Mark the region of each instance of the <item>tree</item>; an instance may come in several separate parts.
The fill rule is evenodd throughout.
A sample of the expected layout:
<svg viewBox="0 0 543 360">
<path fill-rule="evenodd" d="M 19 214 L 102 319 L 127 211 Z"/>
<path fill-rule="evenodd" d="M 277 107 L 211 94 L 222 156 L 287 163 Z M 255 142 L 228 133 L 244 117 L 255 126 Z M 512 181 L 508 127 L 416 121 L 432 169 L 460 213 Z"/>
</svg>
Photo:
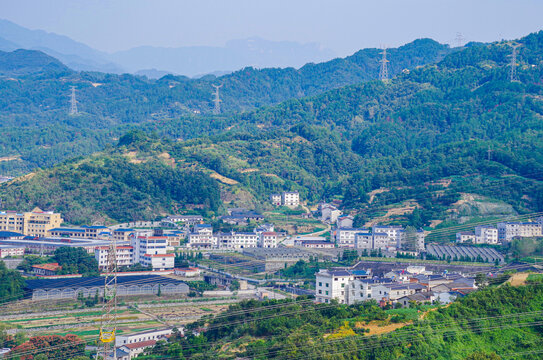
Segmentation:
<svg viewBox="0 0 543 360">
<path fill-rule="evenodd" d="M 478 288 L 482 289 L 483 288 L 488 284 L 488 280 L 486 274 L 480 273 L 478 273 L 475 278 L 475 284 Z"/>
<path fill-rule="evenodd" d="M 495 353 L 494 352 L 490 353 L 486 353 L 481 351 L 477 351 L 465 357 L 465 360 L 501 360 L 502 358 Z"/>
<path fill-rule="evenodd" d="M 78 247 L 61 247 L 56 249 L 53 258 L 53 260 L 59 263 L 62 267 L 61 274 L 70 274 L 72 273 L 81 274 L 85 276 L 97 276 L 99 273 L 98 264 L 94 256 L 88 254 L 85 249 Z"/>
<path fill-rule="evenodd" d="M 240 284 L 238 280 L 233 280 L 230 285 L 229 288 L 232 292 L 233 291 L 239 290 L 240 286 Z"/>
<path fill-rule="evenodd" d="M 0 260 L 0 303 L 12 301 L 19 299 L 23 297 L 24 280 L 19 272 L 13 270 L 7 269 L 4 262 Z"/>
</svg>

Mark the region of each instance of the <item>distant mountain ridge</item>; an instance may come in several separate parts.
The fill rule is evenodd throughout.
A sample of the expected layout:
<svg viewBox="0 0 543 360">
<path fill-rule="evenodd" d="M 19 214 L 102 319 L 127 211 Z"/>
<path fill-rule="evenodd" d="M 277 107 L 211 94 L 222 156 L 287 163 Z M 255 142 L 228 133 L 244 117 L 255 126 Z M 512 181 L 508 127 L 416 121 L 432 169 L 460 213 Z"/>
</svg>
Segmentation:
<svg viewBox="0 0 543 360">
<path fill-rule="evenodd" d="M 125 71 L 118 65 L 113 63 L 107 58 L 107 54 L 94 49 L 84 44 L 73 40 L 68 37 L 46 32 L 42 30 L 30 30 L 7 20 L 0 19 L 0 50 L 5 51 L 12 51 L 18 49 L 39 50 L 51 56 L 55 57 L 74 70 L 100 71 L 118 73 Z"/>
<path fill-rule="evenodd" d="M 40 50 L 51 56 L 55 57 L 71 68 L 78 71 L 98 71 L 119 74 L 144 72 L 148 69 L 159 69 L 159 72 L 185 75 L 190 77 L 203 74 L 238 70 L 248 66 L 260 68 L 269 67 L 299 67 L 309 62 L 319 62 L 331 59 L 334 53 L 313 43 L 302 44 L 288 41 L 270 41 L 254 37 L 230 41 L 224 46 L 206 46 L 170 47 L 141 46 L 109 54 L 98 50 L 64 36 L 39 30 L 30 30 L 7 20 L 0 19 L 0 51 L 12 51 L 20 48 L 32 50 Z M 155 78 L 158 74 L 151 72 L 146 72 Z"/>
</svg>

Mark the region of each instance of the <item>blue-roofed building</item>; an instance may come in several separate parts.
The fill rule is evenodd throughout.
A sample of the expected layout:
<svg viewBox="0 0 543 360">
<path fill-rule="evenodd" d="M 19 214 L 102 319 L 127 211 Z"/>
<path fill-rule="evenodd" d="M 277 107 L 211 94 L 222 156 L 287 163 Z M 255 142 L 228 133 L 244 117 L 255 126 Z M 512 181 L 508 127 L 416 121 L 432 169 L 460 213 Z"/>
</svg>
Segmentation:
<svg viewBox="0 0 543 360">
<path fill-rule="evenodd" d="M 76 299 L 80 293 L 85 297 L 94 296 L 97 292 L 102 293 L 104 286 L 104 277 L 83 277 L 81 278 L 43 279 L 36 279 L 26 280 L 25 287 L 27 297 L 33 300 L 45 300 Z M 157 294 L 160 288 L 161 294 L 175 294 L 179 295 L 188 294 L 189 290 L 188 286 L 183 282 L 179 280 L 155 275 L 132 275 L 128 276 L 122 276 L 117 278 L 117 296 L 153 295 Z"/>
</svg>

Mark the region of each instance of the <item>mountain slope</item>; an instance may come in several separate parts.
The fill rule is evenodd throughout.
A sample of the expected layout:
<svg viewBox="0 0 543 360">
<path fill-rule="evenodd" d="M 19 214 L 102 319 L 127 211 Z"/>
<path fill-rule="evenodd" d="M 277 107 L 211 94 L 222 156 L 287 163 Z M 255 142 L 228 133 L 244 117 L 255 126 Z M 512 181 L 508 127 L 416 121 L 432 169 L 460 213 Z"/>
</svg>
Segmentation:
<svg viewBox="0 0 543 360">
<path fill-rule="evenodd" d="M 298 98 L 308 94 L 317 94 L 332 88 L 363 81 L 374 78 L 378 75 L 378 49 L 366 49 L 347 59 L 337 59 L 327 63 L 307 65 L 298 71 L 292 68 L 256 70 L 249 68 L 218 78 L 211 76 L 195 79 L 170 75 L 158 80 L 150 80 L 144 77 L 87 72 L 61 74 L 57 72 L 45 73 L 35 76 L 22 74 L 17 80 L 0 78 L 0 109 L 0 127 L 7 136 L 0 139 L 0 158 L 17 159 L 0 162 L 0 173 L 8 175 L 18 175 L 37 167 L 49 167 L 64 159 L 102 149 L 105 143 L 112 143 L 130 127 L 136 124 L 144 124 L 152 129 L 160 129 L 173 122 L 178 125 L 179 138 L 185 139 L 218 132 L 237 121 L 231 114 L 238 111 L 251 110 L 258 106 L 275 104 L 291 98 Z M 397 49 L 390 49 L 391 73 L 396 73 L 406 67 L 415 67 L 421 64 L 436 61 L 452 50 L 431 40 L 419 40 Z M 222 83 L 221 93 L 222 107 L 226 115 L 212 116 L 212 84 Z M 73 84 L 76 88 L 79 116 L 68 116 L 70 88 Z"/>
<path fill-rule="evenodd" d="M 58 60 L 41 52 L 37 51 L 19 49 L 12 52 L 6 52 L 0 51 L 0 76 L 9 76 L 34 75 L 42 73 L 50 74 L 55 73 L 61 73 L 68 74 L 72 71 Z"/>
<path fill-rule="evenodd" d="M 336 198 L 343 199 L 343 207 L 358 214 L 358 223 L 382 216 L 391 207 L 407 202 L 415 205 L 405 214 L 396 216 L 395 220 L 419 227 L 428 225 L 432 220 L 455 216 L 448 211 L 464 192 L 507 202 L 518 214 L 543 210 L 543 65 L 543 31 L 518 40 L 524 45 L 519 54 L 518 82 L 509 82 L 508 54 L 510 50 L 506 43 L 482 45 L 449 55 L 436 65 L 428 65 L 397 77 L 388 85 L 374 81 L 330 91 L 314 97 L 288 101 L 275 107 L 268 107 L 231 117 L 210 118 L 205 121 L 170 120 L 155 128 L 153 123 L 139 125 L 147 133 L 156 132 L 167 139 L 177 139 L 187 133 L 211 132 L 216 134 L 187 141 L 163 140 L 160 153 L 145 150 L 157 140 L 140 137 L 137 153 L 180 169 L 195 169 L 221 180 L 222 202 L 264 207 L 270 192 L 297 189 L 308 201 Z M 41 201 L 39 196 L 28 191 L 28 203 Z M 68 177 L 70 183 L 86 174 L 76 172 Z M 4 199 L 12 190 L 9 184 L 2 188 Z M 22 181 L 31 187 L 41 183 L 30 179 Z M 129 156 L 130 151 L 121 149 L 122 156 Z M 16 207 L 16 199 L 4 203 Z M 122 215 L 110 215 L 114 220 Z M 378 190 L 372 198 L 367 195 Z M 98 205 L 93 211 L 100 212 Z"/>
</svg>

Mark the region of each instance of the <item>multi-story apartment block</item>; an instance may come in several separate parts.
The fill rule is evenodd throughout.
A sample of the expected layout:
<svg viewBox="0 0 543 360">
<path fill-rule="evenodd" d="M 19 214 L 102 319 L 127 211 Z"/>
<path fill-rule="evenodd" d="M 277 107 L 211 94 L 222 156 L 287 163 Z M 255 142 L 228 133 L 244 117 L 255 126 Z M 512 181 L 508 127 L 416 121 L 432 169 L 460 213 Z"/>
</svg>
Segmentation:
<svg viewBox="0 0 543 360">
<path fill-rule="evenodd" d="M 353 280 L 354 276 L 349 271 L 343 270 L 329 270 L 325 269 L 319 271 L 316 275 L 316 300 L 320 303 L 329 303 L 334 299 L 341 303 L 346 303 L 345 293 L 348 289 L 346 288 L 349 282 Z"/>
<path fill-rule="evenodd" d="M 0 212 L 0 230 L 16 232 L 21 233 L 28 236 L 43 237 L 47 236 L 48 230 L 59 226 L 63 221 L 60 214 L 49 211 L 45 212 L 36 207 L 30 212 L 19 213 L 10 211 L 4 211 Z"/>
<path fill-rule="evenodd" d="M 134 262 L 139 263 L 144 266 L 151 266 L 153 270 L 162 270 L 174 268 L 174 254 L 168 254 L 167 252 L 168 242 L 167 237 L 161 236 L 137 236 L 132 238 L 131 244 L 134 250 L 133 249 Z"/>
<path fill-rule="evenodd" d="M 360 232 L 359 232 L 355 234 L 355 247 L 359 249 L 372 250 L 373 248 L 373 234 L 368 230 Z"/>
<path fill-rule="evenodd" d="M 259 238 L 258 247 L 265 248 L 276 248 L 277 246 L 278 236 L 276 232 L 270 231 L 266 231 L 268 232 L 263 232 L 259 233 Z"/>
<path fill-rule="evenodd" d="M 401 242 L 404 232 L 403 226 L 397 226 L 391 225 L 385 226 L 381 225 L 377 225 L 372 227 L 372 232 L 375 234 L 386 234 L 389 240 L 386 246 L 400 249 Z"/>
<path fill-rule="evenodd" d="M 512 241 L 516 237 L 531 237 L 542 236 L 542 227 L 540 223 L 534 222 L 503 222 L 497 224 L 498 236 L 498 241 L 502 243 L 506 243 Z"/>
<path fill-rule="evenodd" d="M 270 195 L 270 200 L 273 205 L 280 206 L 282 205 L 282 198 L 281 194 L 277 193 L 275 193 Z"/>
<path fill-rule="evenodd" d="M 20 246 L 18 246 L 0 245 L 0 258 L 20 256 L 24 256 L 25 248 Z"/>
<path fill-rule="evenodd" d="M 330 269 L 329 269 L 324 269 L 316 273 L 316 301 L 320 303 L 329 303 L 334 299 L 341 303 L 347 303 L 349 285 L 353 280 L 358 279 L 368 278 L 371 274 L 363 270 Z"/>
<path fill-rule="evenodd" d="M 373 288 L 378 285 L 392 283 L 392 279 L 380 278 L 374 279 L 355 279 L 348 284 L 348 288 L 346 301 L 349 305 L 365 301 L 374 299 L 373 294 Z M 380 299 L 376 299 L 377 301 Z"/>
<path fill-rule="evenodd" d="M 130 241 L 130 238 L 135 235 L 135 230 L 126 228 L 120 228 L 113 230 L 111 233 L 112 238 L 116 241 L 119 242 L 126 242 Z"/>
<path fill-rule="evenodd" d="M 211 248 L 217 246 L 217 238 L 213 234 L 213 228 L 208 224 L 195 224 L 193 230 L 193 232 L 189 233 L 188 238 L 188 246 L 192 248 Z"/>
<path fill-rule="evenodd" d="M 239 250 L 237 249 L 252 248 L 257 247 L 259 241 L 260 235 L 256 233 L 243 233 L 232 232 L 228 233 L 219 233 L 217 237 L 218 239 L 218 246 L 221 248 Z"/>
<path fill-rule="evenodd" d="M 281 195 L 282 206 L 292 207 L 296 207 L 300 205 L 300 197 L 298 191 L 293 191 L 295 192 L 283 192 Z"/>
<path fill-rule="evenodd" d="M 115 256 L 118 267 L 127 266 L 132 266 L 134 263 L 134 248 L 131 246 L 116 246 Z M 108 260 L 109 250 L 109 246 L 101 246 L 95 248 L 95 257 L 98 263 L 99 270 L 107 269 L 110 264 Z"/>
<path fill-rule="evenodd" d="M 364 233 L 370 231 L 366 229 L 348 228 L 337 228 L 336 231 L 336 242 L 339 247 L 348 247 L 352 248 L 356 247 L 356 233 Z"/>
<path fill-rule="evenodd" d="M 498 229 L 494 227 L 488 226 L 476 226 L 475 229 L 475 241 L 473 241 L 477 244 L 498 244 Z"/>
</svg>

